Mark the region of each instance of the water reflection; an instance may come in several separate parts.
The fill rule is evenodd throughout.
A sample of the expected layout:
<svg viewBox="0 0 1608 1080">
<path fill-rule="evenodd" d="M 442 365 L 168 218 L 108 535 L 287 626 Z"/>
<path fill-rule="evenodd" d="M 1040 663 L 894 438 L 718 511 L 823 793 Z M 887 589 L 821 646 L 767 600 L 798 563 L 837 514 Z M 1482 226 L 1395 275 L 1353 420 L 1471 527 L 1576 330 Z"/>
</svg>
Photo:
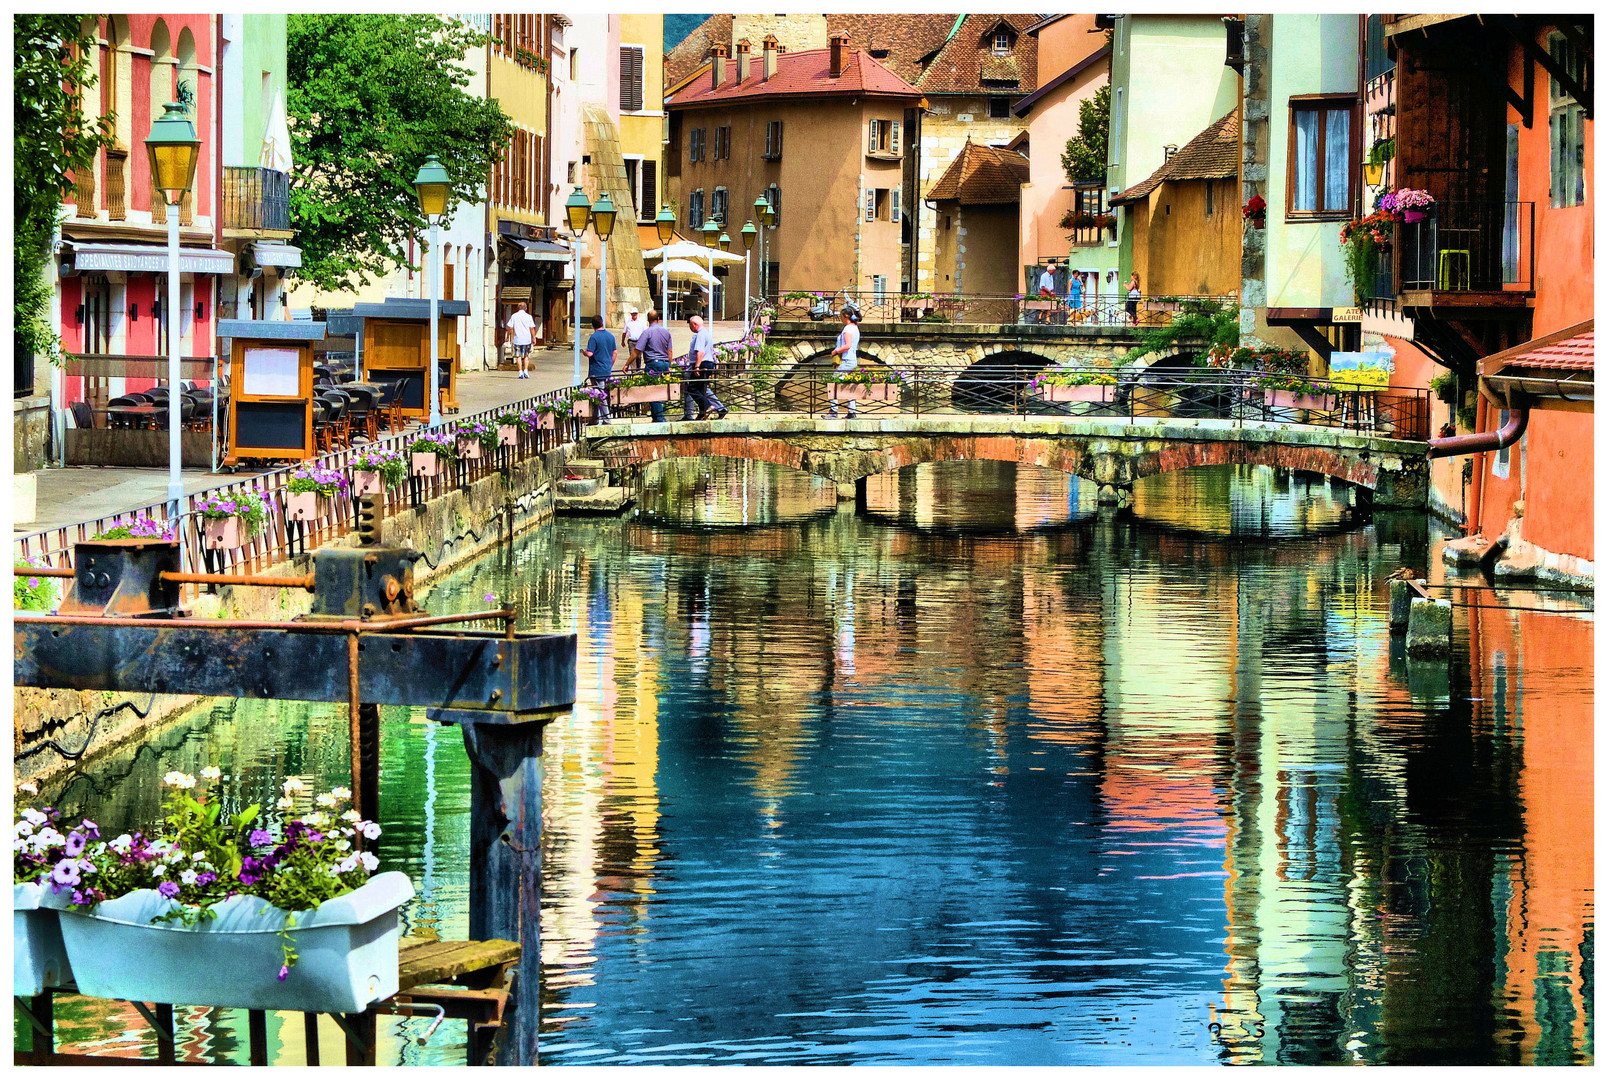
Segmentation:
<svg viewBox="0 0 1608 1080">
<path fill-rule="evenodd" d="M 431 610 L 461 610 L 491 591 L 520 608 L 524 627 L 576 630 L 581 640 L 577 709 L 548 727 L 544 765 L 544 1063 L 1113 1064 L 1241 1062 L 1584 1063 L 1592 1061 L 1591 617 L 1459 610 L 1453 663 L 1408 667 L 1387 633 L 1389 571 L 1426 562 L 1432 540 L 1421 520 L 1397 517 L 1336 533 L 1346 510 L 1315 484 L 1200 469 L 1139 493 L 1134 516 L 1093 512 L 1068 480 L 1017 475 L 1011 499 L 952 474 L 906 470 L 866 500 L 886 516 L 861 516 L 832 499 L 806 512 L 798 475 L 770 469 L 742 496 L 728 475 L 697 507 L 745 506 L 749 527 L 708 529 L 706 509 L 675 525 L 675 492 L 651 519 L 567 521 L 450 578 L 425 599 Z M 345 777 L 342 711 L 239 702 L 98 762 L 63 795 L 116 828 L 154 813 L 142 800 L 165 769 L 221 764 L 244 800 L 265 798 L 291 772 L 326 786 Z M 381 858 L 421 884 L 405 915 L 409 933 L 466 934 L 467 769 L 456 732 L 385 709 Z M 141 1025 L 111 1003 L 67 1002 L 74 1039 L 154 1055 Z M 197 1010 L 183 1031 L 186 1053 L 240 1057 L 245 1018 Z M 461 1024 L 414 1048 L 398 1021 L 386 1024 L 381 1060 L 460 1061 Z M 300 1059 L 299 1021 L 273 1024 L 276 1060 Z M 910 507 L 931 529 L 892 525 Z M 1027 491 L 1029 531 L 1011 531 Z"/>
</svg>

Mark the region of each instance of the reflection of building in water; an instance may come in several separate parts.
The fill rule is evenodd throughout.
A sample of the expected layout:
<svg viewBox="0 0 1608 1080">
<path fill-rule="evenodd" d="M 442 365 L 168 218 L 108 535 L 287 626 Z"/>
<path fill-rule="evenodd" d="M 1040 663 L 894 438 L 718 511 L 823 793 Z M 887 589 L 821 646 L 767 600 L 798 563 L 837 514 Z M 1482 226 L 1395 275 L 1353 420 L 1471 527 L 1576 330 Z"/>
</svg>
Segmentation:
<svg viewBox="0 0 1608 1080">
<path fill-rule="evenodd" d="M 950 461 L 920 464 L 869 477 L 866 482 L 866 508 L 870 513 L 926 529 L 1032 530 L 1063 525 L 1080 512 L 1092 512 L 1094 489 L 1068 474 L 1031 465 L 989 461 Z"/>
</svg>

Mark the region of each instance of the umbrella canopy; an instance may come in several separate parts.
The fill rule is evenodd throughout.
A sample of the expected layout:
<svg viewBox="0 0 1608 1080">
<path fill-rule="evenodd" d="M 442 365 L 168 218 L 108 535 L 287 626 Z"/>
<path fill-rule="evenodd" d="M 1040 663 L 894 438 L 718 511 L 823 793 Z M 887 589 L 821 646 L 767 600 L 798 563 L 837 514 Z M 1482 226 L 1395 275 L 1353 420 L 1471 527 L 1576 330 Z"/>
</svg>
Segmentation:
<svg viewBox="0 0 1608 1080">
<path fill-rule="evenodd" d="M 283 90 L 275 92 L 261 150 L 259 163 L 262 167 L 289 174 L 292 170 L 291 146 Z"/>
<path fill-rule="evenodd" d="M 685 241 L 681 241 L 666 246 L 645 251 L 643 257 L 645 261 L 655 261 L 662 258 L 677 259 L 691 259 L 705 264 L 712 259 L 715 264 L 742 263 L 744 259 L 743 255 L 726 252 Z"/>
<path fill-rule="evenodd" d="M 713 280 L 704 266 L 686 259 L 673 259 L 666 262 L 663 268 L 671 277 L 690 277 L 705 283 Z"/>
</svg>

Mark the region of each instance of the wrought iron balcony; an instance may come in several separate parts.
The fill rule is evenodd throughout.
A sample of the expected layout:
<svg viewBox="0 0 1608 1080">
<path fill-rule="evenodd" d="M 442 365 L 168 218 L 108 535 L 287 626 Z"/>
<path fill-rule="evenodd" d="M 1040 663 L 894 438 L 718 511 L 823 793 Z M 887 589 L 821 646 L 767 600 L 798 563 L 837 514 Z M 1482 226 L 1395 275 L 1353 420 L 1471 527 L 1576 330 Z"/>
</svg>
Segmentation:
<svg viewBox="0 0 1608 1080">
<path fill-rule="evenodd" d="M 1503 306 L 1522 303 L 1534 290 L 1534 202 L 1508 202 L 1484 203 L 1449 202 L 1437 204 L 1423 221 L 1396 224 L 1400 299 L 1406 305 Z"/>
<path fill-rule="evenodd" d="M 225 229 L 246 230 L 260 232 L 290 232 L 289 191 L 289 176 L 283 172 L 259 167 L 226 167 L 223 171 L 222 224 Z"/>
</svg>

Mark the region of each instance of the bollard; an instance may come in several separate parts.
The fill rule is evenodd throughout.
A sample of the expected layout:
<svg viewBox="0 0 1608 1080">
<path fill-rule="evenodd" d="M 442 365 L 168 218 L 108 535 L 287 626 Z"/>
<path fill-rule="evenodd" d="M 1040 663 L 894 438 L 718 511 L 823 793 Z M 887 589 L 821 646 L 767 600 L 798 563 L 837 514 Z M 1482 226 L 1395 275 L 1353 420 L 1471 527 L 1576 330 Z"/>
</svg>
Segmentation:
<svg viewBox="0 0 1608 1080">
<path fill-rule="evenodd" d="M 1407 632 L 1411 602 L 1417 594 L 1409 581 L 1393 578 L 1390 582 L 1390 605 L 1389 624 L 1392 634 L 1403 634 Z"/>
<path fill-rule="evenodd" d="M 1418 598 L 1411 599 L 1406 640 L 1408 658 L 1412 659 L 1429 658 L 1447 658 L 1451 653 L 1452 611 L 1450 601 Z"/>
</svg>

